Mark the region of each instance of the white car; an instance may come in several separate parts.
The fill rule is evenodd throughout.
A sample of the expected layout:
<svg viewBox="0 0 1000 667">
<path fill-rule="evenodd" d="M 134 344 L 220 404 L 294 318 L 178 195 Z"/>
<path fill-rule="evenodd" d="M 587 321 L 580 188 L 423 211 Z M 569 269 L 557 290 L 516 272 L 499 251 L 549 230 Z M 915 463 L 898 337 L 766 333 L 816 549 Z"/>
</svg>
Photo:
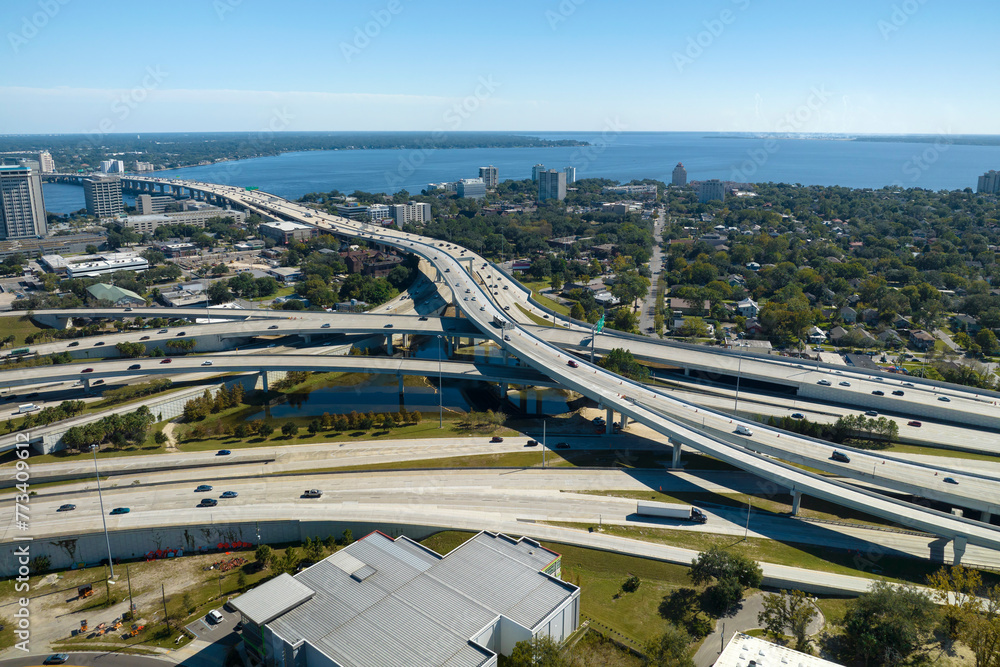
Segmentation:
<svg viewBox="0 0 1000 667">
<path fill-rule="evenodd" d="M 206 614 L 207 619 L 212 623 L 217 625 L 224 621 L 224 617 L 219 611 L 215 610 L 211 610 Z"/>
<path fill-rule="evenodd" d="M 202 362 L 201 366 L 212 366 L 213 364 L 213 362 L 209 360 L 207 360 Z"/>
</svg>

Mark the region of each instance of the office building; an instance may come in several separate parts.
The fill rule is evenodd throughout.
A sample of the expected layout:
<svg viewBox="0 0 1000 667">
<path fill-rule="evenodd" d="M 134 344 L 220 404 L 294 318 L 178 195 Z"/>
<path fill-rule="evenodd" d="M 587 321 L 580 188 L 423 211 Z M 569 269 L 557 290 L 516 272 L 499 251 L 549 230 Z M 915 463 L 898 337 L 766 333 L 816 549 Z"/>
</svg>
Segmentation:
<svg viewBox="0 0 1000 667">
<path fill-rule="evenodd" d="M 389 207 L 377 204 L 368 205 L 355 202 L 348 202 L 348 203 L 336 205 L 336 210 L 338 215 L 354 220 L 362 219 L 375 220 L 381 220 L 389 217 L 390 213 Z"/>
<path fill-rule="evenodd" d="M 166 212 L 168 206 L 177 203 L 177 200 L 170 196 L 162 195 L 152 195 L 144 193 L 136 196 L 136 208 L 139 215 L 161 214 Z"/>
<path fill-rule="evenodd" d="M 486 197 L 486 186 L 482 179 L 477 178 L 475 179 L 462 179 L 458 181 L 457 190 L 459 197 L 464 198 L 478 199 Z"/>
<path fill-rule="evenodd" d="M 159 227 L 165 225 L 180 224 L 204 227 L 208 221 L 214 218 L 229 218 L 233 224 L 241 224 L 245 221 L 246 215 L 243 211 L 213 207 L 206 207 L 195 210 L 165 213 L 138 215 L 132 215 L 118 219 L 118 224 L 132 229 L 140 233 L 147 233 L 151 234 Z"/>
<path fill-rule="evenodd" d="M 102 173 L 115 173 L 120 174 L 125 172 L 123 160 L 107 160 L 101 162 L 101 166 L 100 168 Z"/>
<path fill-rule="evenodd" d="M 992 194 L 1000 193 L 1000 171 L 990 170 L 978 178 L 977 193 L 994 193 Z"/>
<path fill-rule="evenodd" d="M 283 221 L 275 221 L 273 222 L 261 223 L 258 227 L 258 233 L 262 236 L 266 236 L 274 239 L 278 244 L 287 244 L 291 241 L 304 241 L 317 235 L 317 228 L 312 226 L 293 222 Z"/>
<path fill-rule="evenodd" d="M 497 168 L 492 165 L 485 167 L 479 167 L 479 177 L 484 183 L 488 189 L 495 188 L 498 182 L 497 175 Z"/>
<path fill-rule="evenodd" d="M 602 192 L 606 193 L 610 192 L 612 193 L 636 195 L 651 195 L 655 197 L 657 193 L 657 188 L 656 184 L 635 184 L 631 185 L 611 186 L 606 186 L 602 188 Z"/>
<path fill-rule="evenodd" d="M 51 173 L 56 171 L 54 161 L 49 151 L 41 151 L 39 154 L 39 161 L 42 174 L 43 173 Z"/>
<path fill-rule="evenodd" d="M 568 166 L 563 169 L 566 175 L 566 180 L 567 184 L 573 184 L 576 180 L 576 168 L 574 167 Z"/>
<path fill-rule="evenodd" d="M 392 224 L 392 210 L 390 206 L 383 204 L 373 204 L 368 206 L 368 216 L 371 221 L 382 222 L 385 224 Z"/>
<path fill-rule="evenodd" d="M 134 163 L 134 171 L 139 172 L 149 172 L 154 171 L 154 167 L 152 163 L 148 162 L 144 162 L 136 160 Z"/>
<path fill-rule="evenodd" d="M 66 278 L 95 277 L 123 270 L 136 271 L 143 271 L 149 268 L 147 260 L 140 256 L 130 253 L 110 253 L 102 255 L 86 257 L 86 261 L 70 261 L 66 267 Z M 75 260 L 79 258 L 71 258 Z"/>
<path fill-rule="evenodd" d="M 426 192 L 430 193 L 436 190 L 443 190 L 447 192 L 457 192 L 457 182 L 441 182 L 439 183 L 429 183 Z"/>
<path fill-rule="evenodd" d="M 144 306 L 146 302 L 144 298 L 138 294 L 130 290 L 103 283 L 97 283 L 87 288 L 87 292 L 97 301 L 104 301 L 112 303 L 115 307 L 136 306 Z"/>
<path fill-rule="evenodd" d="M 532 180 L 537 183 L 538 177 L 541 172 L 546 171 L 544 165 L 540 164 L 535 164 L 532 169 Z"/>
<path fill-rule="evenodd" d="M 701 182 L 699 188 L 698 193 L 699 203 L 705 203 L 715 201 L 724 202 L 725 198 L 725 184 L 717 179 L 709 179 L 711 180 Z"/>
<path fill-rule="evenodd" d="M 543 201 L 551 199 L 564 200 L 566 195 L 566 173 L 562 171 L 553 170 L 539 171 L 538 178 L 538 200 Z"/>
<path fill-rule="evenodd" d="M 115 217 L 124 212 L 121 181 L 118 177 L 106 177 L 96 176 L 84 180 L 83 183 L 87 213 L 102 219 Z"/>
<path fill-rule="evenodd" d="M 0 240 L 24 238 L 44 237 L 47 232 L 47 227 L 41 179 L 39 172 L 26 166 L 0 165 Z"/>
<path fill-rule="evenodd" d="M 687 182 L 687 173 L 682 163 L 679 162 L 672 171 L 672 185 L 679 186 L 684 186 Z"/>
<path fill-rule="evenodd" d="M 560 644 L 579 627 L 580 589 L 559 579 L 562 557 L 528 538 L 514 539 L 501 534 L 479 533 L 444 557 L 406 537 L 393 538 L 376 531 L 295 575 L 283 574 L 230 601 L 242 617 L 244 646 L 251 665 L 290 667 L 370 667 L 374 665 L 408 665 L 424 667 L 495 667 L 500 653 L 509 657 L 516 643 L 545 635 Z"/>
<path fill-rule="evenodd" d="M 406 204 L 397 204 L 392 206 L 394 222 L 399 226 L 409 223 L 426 222 L 431 219 L 431 205 L 427 203 L 411 201 Z"/>
</svg>

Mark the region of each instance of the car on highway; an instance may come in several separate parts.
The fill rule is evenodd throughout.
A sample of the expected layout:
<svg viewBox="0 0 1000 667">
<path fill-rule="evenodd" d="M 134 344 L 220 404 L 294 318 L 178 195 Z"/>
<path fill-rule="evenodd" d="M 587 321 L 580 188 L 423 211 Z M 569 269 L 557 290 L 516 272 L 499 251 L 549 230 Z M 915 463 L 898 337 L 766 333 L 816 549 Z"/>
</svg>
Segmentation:
<svg viewBox="0 0 1000 667">
<path fill-rule="evenodd" d="M 200 507 L 213 507 L 217 506 L 218 502 L 215 498 L 202 498 L 198 505 Z"/>
<path fill-rule="evenodd" d="M 385 324 L 383 328 L 394 328 L 394 325 L 391 323 L 387 323 L 389 324 Z"/>
<path fill-rule="evenodd" d="M 870 393 L 873 395 L 882 396 L 884 396 L 884 391 L 880 390 L 874 390 Z"/>
<path fill-rule="evenodd" d="M 484 311 L 486 310 L 485 306 L 481 306 L 480 309 L 480 311 Z"/>
<path fill-rule="evenodd" d="M 805 415 L 802 413 L 795 412 L 797 413 L 792 413 L 791 417 L 794 419 L 805 419 Z"/>
<path fill-rule="evenodd" d="M 142 336 L 140 339 L 140 341 L 149 340 L 150 338 L 150 336 L 146 335 L 148 336 Z"/>
<path fill-rule="evenodd" d="M 184 331 L 182 331 L 176 334 L 178 336 L 182 336 L 186 335 L 186 332 Z"/>
<path fill-rule="evenodd" d="M 539 445 L 538 441 L 533 439 L 530 439 L 526 441 L 526 447 L 534 447 Z"/>
<path fill-rule="evenodd" d="M 124 312 L 132 312 L 133 309 L 130 307 L 126 307 L 124 310 Z"/>
<path fill-rule="evenodd" d="M 901 390 L 895 390 L 890 393 L 895 396 L 903 396 L 904 394 L 905 393 Z"/>
<path fill-rule="evenodd" d="M 564 442 L 560 442 L 555 445 L 555 449 L 569 449 L 570 447 L 569 443 Z"/>
<path fill-rule="evenodd" d="M 322 496 L 322 491 L 317 489 L 309 489 L 304 491 L 302 495 L 307 498 L 318 498 Z"/>
<path fill-rule="evenodd" d="M 508 305 L 509 306 L 505 306 L 504 309 L 505 311 L 509 311 L 510 310 L 510 306 Z"/>
<path fill-rule="evenodd" d="M 573 360 L 569 360 L 567 363 L 568 366 L 574 368 L 578 368 L 579 366 L 578 362 L 577 362 Z"/>
<path fill-rule="evenodd" d="M 419 319 L 419 321 L 428 321 L 428 317 L 426 316 L 421 316 Z"/>
<path fill-rule="evenodd" d="M 606 423 L 606 421 L 604 417 L 597 416 L 599 417 L 595 417 L 591 420 L 594 425 L 600 426 L 604 426 Z"/>
<path fill-rule="evenodd" d="M 81 373 L 91 373 L 95 370 L 92 368 L 86 368 L 82 370 Z"/>
<path fill-rule="evenodd" d="M 949 398 L 946 396 L 940 396 L 936 399 L 939 401 L 946 402 L 950 402 L 950 398 Z"/>
<path fill-rule="evenodd" d="M 76 509 L 76 504 L 62 504 L 56 511 L 61 512 L 71 511 Z"/>
<path fill-rule="evenodd" d="M 99 341 L 94 344 L 95 347 L 105 345 L 105 342 L 103 341 Z"/>
<path fill-rule="evenodd" d="M 208 492 L 213 490 L 213 487 L 211 485 L 203 484 L 196 487 L 195 492 Z"/>
<path fill-rule="evenodd" d="M 841 381 L 840 383 L 839 381 L 839 386 L 850 387 L 851 385 L 851 383 L 846 381 Z"/>
<path fill-rule="evenodd" d="M 231 454 L 231 451 L 227 449 L 221 449 L 223 450 L 218 450 L 216 454 L 218 456 L 226 456 Z"/>
<path fill-rule="evenodd" d="M 79 346 L 79 341 L 73 341 L 68 344 L 67 347 L 75 347 Z"/>
<path fill-rule="evenodd" d="M 951 477 L 946 477 L 942 479 L 945 483 L 958 485 L 958 481 Z"/>
<path fill-rule="evenodd" d="M 835 461 L 846 463 L 850 463 L 850 457 L 843 453 L 838 451 L 834 451 L 830 458 Z"/>
<path fill-rule="evenodd" d="M 500 436 L 493 436 L 490 441 L 492 443 L 502 443 L 504 439 Z"/>
<path fill-rule="evenodd" d="M 916 386 L 912 383 L 908 382 L 904 382 L 901 386 L 909 387 L 913 387 Z"/>
<path fill-rule="evenodd" d="M 866 416 L 873 417 L 877 417 L 879 413 L 877 411 L 873 410 L 869 410 L 864 413 Z"/>
<path fill-rule="evenodd" d="M 220 496 L 225 499 L 229 499 L 238 497 L 238 492 L 234 491 L 226 491 Z"/>
<path fill-rule="evenodd" d="M 170 358 L 166 358 L 162 360 L 161 360 L 160 364 L 167 364 L 172 362 L 172 359 Z"/>
<path fill-rule="evenodd" d="M 272 325 L 267 328 L 270 330 L 274 330 L 279 328 L 278 325 Z"/>
<path fill-rule="evenodd" d="M 908 426 L 916 427 L 920 427 L 922 426 L 922 422 L 914 420 L 912 420 L 908 422 L 907 423 Z"/>
<path fill-rule="evenodd" d="M 505 341 L 511 341 L 511 337 L 509 335 L 505 335 L 504 338 Z"/>
<path fill-rule="evenodd" d="M 201 366 L 212 366 L 213 364 L 214 363 L 210 360 L 206 360 L 201 363 Z"/>
<path fill-rule="evenodd" d="M 321 328 L 329 328 L 331 327 L 331 323 L 323 323 L 325 324 L 321 325 Z"/>
<path fill-rule="evenodd" d="M 130 507 L 118 507 L 111 510 L 109 514 L 112 515 L 119 515 L 126 514 L 130 513 Z"/>
<path fill-rule="evenodd" d="M 44 665 L 50 665 L 63 664 L 67 662 L 69 658 L 69 655 L 65 653 L 58 653 L 51 655 L 44 660 Z"/>
<path fill-rule="evenodd" d="M 277 346 L 277 344 L 273 343 L 266 345 L 267 348 L 273 348 Z"/>
<path fill-rule="evenodd" d="M 164 328 L 162 329 L 160 329 L 157 333 L 159 334 L 163 334 L 168 333 L 168 329 Z"/>
<path fill-rule="evenodd" d="M 817 382 L 818 385 L 825 386 L 831 386 L 831 382 L 829 380 L 823 379 Z"/>
<path fill-rule="evenodd" d="M 102 379 L 96 379 L 93 384 L 95 385 L 99 385 L 104 384 L 105 381 Z"/>
<path fill-rule="evenodd" d="M 133 364 L 129 366 L 127 370 L 137 370 L 141 369 L 141 365 L 139 364 Z"/>
<path fill-rule="evenodd" d="M 736 433 L 741 435 L 748 436 L 752 436 L 753 432 L 750 428 L 743 424 L 738 424 L 736 427 Z"/>
</svg>

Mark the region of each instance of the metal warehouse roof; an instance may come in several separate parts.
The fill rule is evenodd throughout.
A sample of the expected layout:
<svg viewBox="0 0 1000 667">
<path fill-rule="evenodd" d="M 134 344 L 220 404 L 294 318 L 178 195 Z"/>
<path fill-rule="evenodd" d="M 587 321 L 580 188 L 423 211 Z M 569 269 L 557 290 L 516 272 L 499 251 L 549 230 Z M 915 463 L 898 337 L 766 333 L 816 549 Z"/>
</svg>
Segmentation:
<svg viewBox="0 0 1000 667">
<path fill-rule="evenodd" d="M 263 625 L 313 597 L 314 591 L 288 574 L 282 574 L 276 577 L 233 600 L 231 604 L 246 617 L 258 625 Z"/>
<path fill-rule="evenodd" d="M 288 586 L 289 580 L 314 594 L 292 607 L 265 622 L 272 631 L 293 645 L 303 639 L 343 667 L 374 667 L 403 665 L 445 665 L 449 667 L 477 667 L 493 660 L 492 652 L 471 642 L 471 638 L 502 615 L 532 630 L 548 617 L 552 611 L 577 593 L 577 588 L 540 572 L 559 556 L 530 540 L 518 540 L 482 532 L 444 557 L 404 537 L 394 540 L 377 531 L 290 578 L 286 574 L 233 601 L 239 610 L 265 606 L 256 600 L 278 598 L 277 586 Z M 243 599 L 259 591 L 263 593 L 245 605 Z"/>
</svg>

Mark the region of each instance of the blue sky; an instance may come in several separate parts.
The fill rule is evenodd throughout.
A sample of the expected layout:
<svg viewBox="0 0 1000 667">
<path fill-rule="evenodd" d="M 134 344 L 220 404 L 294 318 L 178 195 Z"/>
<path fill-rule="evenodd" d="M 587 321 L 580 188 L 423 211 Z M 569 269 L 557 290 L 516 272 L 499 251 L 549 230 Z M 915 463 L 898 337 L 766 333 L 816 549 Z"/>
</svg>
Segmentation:
<svg viewBox="0 0 1000 667">
<path fill-rule="evenodd" d="M 599 131 L 610 125 L 633 131 L 756 131 L 862 133 L 1000 133 L 1000 87 L 995 85 L 1000 4 L 978 0 L 950 3 L 939 0 L 846 0 L 820 3 L 807 0 L 633 0 L 506 0 L 500 3 L 415 0 L 356 0 L 349 2 L 302 0 L 4 0 L 0 5 L 0 133 L 307 130 L 426 130 Z"/>
</svg>

